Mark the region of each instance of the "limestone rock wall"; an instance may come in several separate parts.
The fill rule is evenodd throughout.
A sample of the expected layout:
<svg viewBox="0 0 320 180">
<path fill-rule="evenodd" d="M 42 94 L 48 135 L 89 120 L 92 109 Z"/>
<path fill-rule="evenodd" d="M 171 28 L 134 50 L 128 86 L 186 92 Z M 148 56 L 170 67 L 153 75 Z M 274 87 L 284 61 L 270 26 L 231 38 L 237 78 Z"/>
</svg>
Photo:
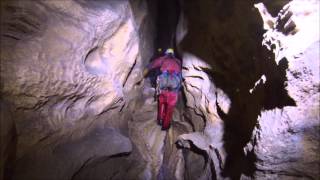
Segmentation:
<svg viewBox="0 0 320 180">
<path fill-rule="evenodd" d="M 5 179 L 12 177 L 16 179 L 56 179 L 87 178 L 86 173 L 79 174 L 79 170 L 101 161 L 105 161 L 112 156 L 118 157 L 111 160 L 115 163 L 123 160 L 122 156 L 117 156 L 130 153 L 135 147 L 129 137 L 128 121 L 131 117 L 128 106 L 132 100 L 140 90 L 141 86 L 138 82 L 141 78 L 141 66 L 152 51 L 153 43 L 148 26 L 152 29 L 152 21 L 146 18 L 148 6 L 145 1 L 138 2 L 120 1 L 100 1 L 69 0 L 65 1 L 7 1 L 1 2 L 1 96 L 1 118 L 1 176 Z M 115 171 L 111 170 L 99 178 L 107 177 Z M 144 47 L 144 54 L 140 53 Z"/>
<path fill-rule="evenodd" d="M 265 27 L 267 31 L 264 35 L 264 45 L 274 52 L 274 59 L 278 64 L 287 61 L 287 67 L 285 74 L 287 79 L 286 86 L 288 93 L 294 100 L 296 105 L 292 107 L 274 108 L 276 109 L 262 111 L 258 119 L 259 123 L 254 136 L 254 151 L 259 160 L 257 164 L 257 177 L 264 179 L 272 178 L 277 179 L 299 178 L 316 179 L 319 177 L 319 163 L 320 157 L 319 152 L 320 148 L 319 144 L 320 120 L 319 108 L 320 96 L 319 90 L 320 86 L 320 72 L 319 51 L 320 47 L 319 40 L 319 1 L 292 1 L 283 7 L 278 15 L 269 19 L 273 25 Z M 260 9 L 262 18 L 267 19 L 268 11 L 262 14 L 262 9 L 268 10 L 262 3 L 255 6 Z"/>
<path fill-rule="evenodd" d="M 191 147 L 196 146 L 211 163 L 203 168 L 202 173 L 193 178 L 242 179 L 280 179 L 303 178 L 316 179 L 319 175 L 319 139 L 319 1 L 283 1 L 271 2 L 263 1 L 259 4 L 247 1 L 202 1 L 182 1 L 183 16 L 180 21 L 177 36 L 180 50 L 183 55 L 184 89 L 187 108 L 193 111 L 193 116 L 188 114 L 194 127 L 193 133 L 184 134 L 178 137 L 178 143 L 183 147 L 192 151 Z"/>
<path fill-rule="evenodd" d="M 184 89 L 187 107 L 193 112 L 191 118 L 194 125 L 194 132 L 181 135 L 178 139 L 182 146 L 191 151 L 198 151 L 207 160 L 200 173 L 189 179 L 222 179 L 226 178 L 239 179 L 242 174 L 252 174 L 252 168 L 253 164 L 249 156 L 244 155 L 243 149 L 250 140 L 252 132 L 256 124 L 258 115 L 264 103 L 264 95 L 250 93 L 250 89 L 254 87 L 255 82 L 263 75 L 265 62 L 262 44 L 262 30 L 258 12 L 252 9 L 254 3 L 247 1 L 211 1 L 202 0 L 198 1 L 182 1 L 183 16 L 180 21 L 177 36 L 179 48 L 183 55 Z M 276 72 L 278 68 L 271 64 L 269 68 Z"/>
</svg>

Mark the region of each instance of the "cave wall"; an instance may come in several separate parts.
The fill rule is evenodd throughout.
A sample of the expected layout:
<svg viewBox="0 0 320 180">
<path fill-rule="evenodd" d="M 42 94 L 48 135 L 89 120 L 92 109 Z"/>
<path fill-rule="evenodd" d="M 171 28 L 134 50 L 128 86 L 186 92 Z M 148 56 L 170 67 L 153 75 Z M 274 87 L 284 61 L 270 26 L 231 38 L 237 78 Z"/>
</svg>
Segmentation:
<svg viewBox="0 0 320 180">
<path fill-rule="evenodd" d="M 110 176 L 119 169 L 120 161 L 126 161 L 128 165 L 132 165 L 132 161 L 116 155 L 130 153 L 135 147 L 129 137 L 128 121 L 132 118 L 128 107 L 135 104 L 130 102 L 136 97 L 141 88 L 141 66 L 147 62 L 153 51 L 153 23 L 147 15 L 149 7 L 155 6 L 144 1 L 90 1 L 76 0 L 74 1 L 1 1 L 1 174 L 1 178 L 8 179 L 72 179 L 87 178 L 89 170 L 79 173 L 85 166 L 91 167 L 111 159 L 107 164 L 114 163 L 114 169 L 103 174 L 104 169 L 99 169 L 97 177 L 104 178 Z"/>
<path fill-rule="evenodd" d="M 208 157 L 216 164 L 209 177 L 213 176 L 218 179 L 228 178 L 235 179 L 280 179 L 303 178 L 316 179 L 319 175 L 319 139 L 319 9 L 319 2 L 313 1 L 294 1 L 289 4 L 285 1 L 270 2 L 266 1 L 202 1 L 182 1 L 183 16 L 180 20 L 177 35 L 177 42 L 179 42 L 179 49 L 183 55 L 184 83 L 184 89 L 188 109 L 194 112 L 198 118 L 192 118 L 203 128 L 196 128 L 197 133 L 183 135 L 177 138 L 188 150 L 192 144 L 205 151 Z"/>
<path fill-rule="evenodd" d="M 285 71 L 286 83 L 286 89 L 289 95 L 295 102 L 295 106 L 286 106 L 282 108 L 268 109 L 262 111 L 258 119 L 259 124 L 253 137 L 255 142 L 254 151 L 260 161 L 257 164 L 257 176 L 262 178 L 303 178 L 316 179 L 320 176 L 319 167 L 319 162 L 320 158 L 319 154 L 320 146 L 319 141 L 320 119 L 319 108 L 320 97 L 319 90 L 320 84 L 319 39 L 319 1 L 292 1 L 283 7 L 277 16 L 268 15 L 268 11 L 261 11 L 264 7 L 260 4 L 256 5 L 260 12 L 265 24 L 267 20 L 273 22 L 273 25 L 265 25 L 266 31 L 264 34 L 264 46 L 274 53 L 273 59 L 279 65 L 285 61 L 287 67 Z"/>
<path fill-rule="evenodd" d="M 261 44 L 263 32 L 261 28 L 261 23 L 258 12 L 253 9 L 253 2 L 245 1 L 182 1 L 183 17 L 180 22 L 177 36 L 180 50 L 183 54 L 184 82 L 184 88 L 188 105 L 200 118 L 204 122 L 201 129 L 197 129 L 193 137 L 192 134 L 182 136 L 182 140 L 187 140 L 206 152 L 208 159 L 207 169 L 201 177 L 214 178 L 220 179 L 230 177 L 234 179 L 239 179 L 242 173 L 250 174 L 250 160 L 244 155 L 243 150 L 244 146 L 248 143 L 251 137 L 251 133 L 255 126 L 257 117 L 260 112 L 264 97 L 256 95 L 252 95 L 248 92 L 254 85 L 255 81 L 260 78 L 263 72 L 261 65 L 265 60 L 260 61 L 256 60 L 264 58 L 262 53 L 263 49 Z"/>
</svg>

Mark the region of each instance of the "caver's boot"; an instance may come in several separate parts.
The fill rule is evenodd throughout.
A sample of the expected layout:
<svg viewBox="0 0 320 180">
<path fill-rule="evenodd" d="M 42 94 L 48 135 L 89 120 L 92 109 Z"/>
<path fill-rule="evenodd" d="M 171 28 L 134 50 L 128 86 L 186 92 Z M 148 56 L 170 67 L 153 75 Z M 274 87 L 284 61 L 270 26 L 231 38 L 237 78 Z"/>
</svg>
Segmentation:
<svg viewBox="0 0 320 180">
<path fill-rule="evenodd" d="M 169 107 L 169 105 L 166 109 L 165 116 L 163 120 L 162 126 L 162 130 L 166 130 L 170 128 L 172 116 L 174 110 L 174 106 Z"/>
<path fill-rule="evenodd" d="M 162 128 L 160 129 L 164 130 L 168 130 L 169 129 L 171 124 L 170 121 L 163 121 L 162 126 Z"/>
</svg>

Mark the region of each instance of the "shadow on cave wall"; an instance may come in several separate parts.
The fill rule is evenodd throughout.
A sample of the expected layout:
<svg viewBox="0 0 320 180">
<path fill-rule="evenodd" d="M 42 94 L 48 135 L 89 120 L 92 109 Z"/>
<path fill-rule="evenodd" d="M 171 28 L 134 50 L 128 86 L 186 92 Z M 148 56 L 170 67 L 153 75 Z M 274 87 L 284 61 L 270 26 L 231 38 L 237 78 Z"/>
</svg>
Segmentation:
<svg viewBox="0 0 320 180">
<path fill-rule="evenodd" d="M 15 163 L 17 148 L 17 131 L 12 114 L 12 104 L 4 100 L 2 96 L 0 96 L 0 115 L 1 121 L 0 125 L 1 129 L 1 141 L 2 145 L 1 150 L 1 160 L 2 162 L 0 163 L 1 167 L 0 180 L 1 178 L 10 180 L 13 172 Z"/>
<path fill-rule="evenodd" d="M 286 74 L 285 70 L 289 67 L 286 59 L 282 59 L 277 65 L 273 58 L 273 53 L 261 46 L 263 36 L 262 21 L 257 10 L 253 9 L 254 2 L 226 0 L 208 1 L 204 0 L 194 1 L 184 0 L 182 4 L 183 13 L 187 22 L 187 28 L 188 32 L 180 44 L 184 52 L 192 53 L 210 65 L 212 69 L 201 69 L 206 72 L 217 87 L 222 89 L 229 97 L 231 101 L 231 107 L 226 115 L 218 108 L 219 115 L 223 120 L 225 124 L 224 133 L 224 144 L 227 154 L 223 175 L 239 180 L 242 173 L 248 176 L 253 176 L 256 158 L 253 152 L 248 152 L 245 154 L 243 149 L 250 140 L 258 118 L 262 110 L 269 110 L 286 106 L 294 106 L 295 102 L 287 93 L 285 89 Z M 261 82 L 257 85 L 252 93 L 249 92 L 263 74 L 267 79 L 265 85 Z"/>
</svg>

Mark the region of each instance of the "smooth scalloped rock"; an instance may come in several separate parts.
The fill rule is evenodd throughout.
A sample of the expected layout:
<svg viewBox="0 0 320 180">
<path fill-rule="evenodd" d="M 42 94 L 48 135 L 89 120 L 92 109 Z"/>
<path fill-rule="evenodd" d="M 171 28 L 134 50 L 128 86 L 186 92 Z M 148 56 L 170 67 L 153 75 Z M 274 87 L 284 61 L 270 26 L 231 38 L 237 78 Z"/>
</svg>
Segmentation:
<svg viewBox="0 0 320 180">
<path fill-rule="evenodd" d="M 140 29 L 147 29 L 145 24 L 137 23 L 135 18 L 145 19 L 147 7 L 140 8 L 141 14 L 133 13 L 132 4 L 128 1 L 89 2 L 81 0 L 73 1 L 7 1 L 1 4 L 1 18 L 5 21 L 1 21 L 1 55 L 1 91 L 5 108 L 1 108 L 1 139 L 8 139 L 0 146 L 11 151 L 19 161 L 14 162 L 10 153 L 1 155 L 7 162 L 1 163 L 1 176 L 10 177 L 13 173 L 15 179 L 46 179 L 50 173 L 53 179 L 69 179 L 73 176 L 84 177 L 77 174 L 78 170 L 101 159 L 123 154 L 127 155 L 134 150 L 128 131 L 128 121 L 131 117 L 128 108 L 124 108 L 134 98 L 141 87 L 136 84 L 141 77 L 141 65 L 146 57 L 139 52 L 140 44 Z M 133 157 L 129 164 L 141 158 L 138 154 L 135 160 Z M 4 163 L 8 165 L 7 170 L 3 173 Z M 13 162 L 16 170 L 11 170 Z M 6 116 L 10 111 L 12 116 Z M 121 158 L 113 161 L 119 162 Z"/>
</svg>

